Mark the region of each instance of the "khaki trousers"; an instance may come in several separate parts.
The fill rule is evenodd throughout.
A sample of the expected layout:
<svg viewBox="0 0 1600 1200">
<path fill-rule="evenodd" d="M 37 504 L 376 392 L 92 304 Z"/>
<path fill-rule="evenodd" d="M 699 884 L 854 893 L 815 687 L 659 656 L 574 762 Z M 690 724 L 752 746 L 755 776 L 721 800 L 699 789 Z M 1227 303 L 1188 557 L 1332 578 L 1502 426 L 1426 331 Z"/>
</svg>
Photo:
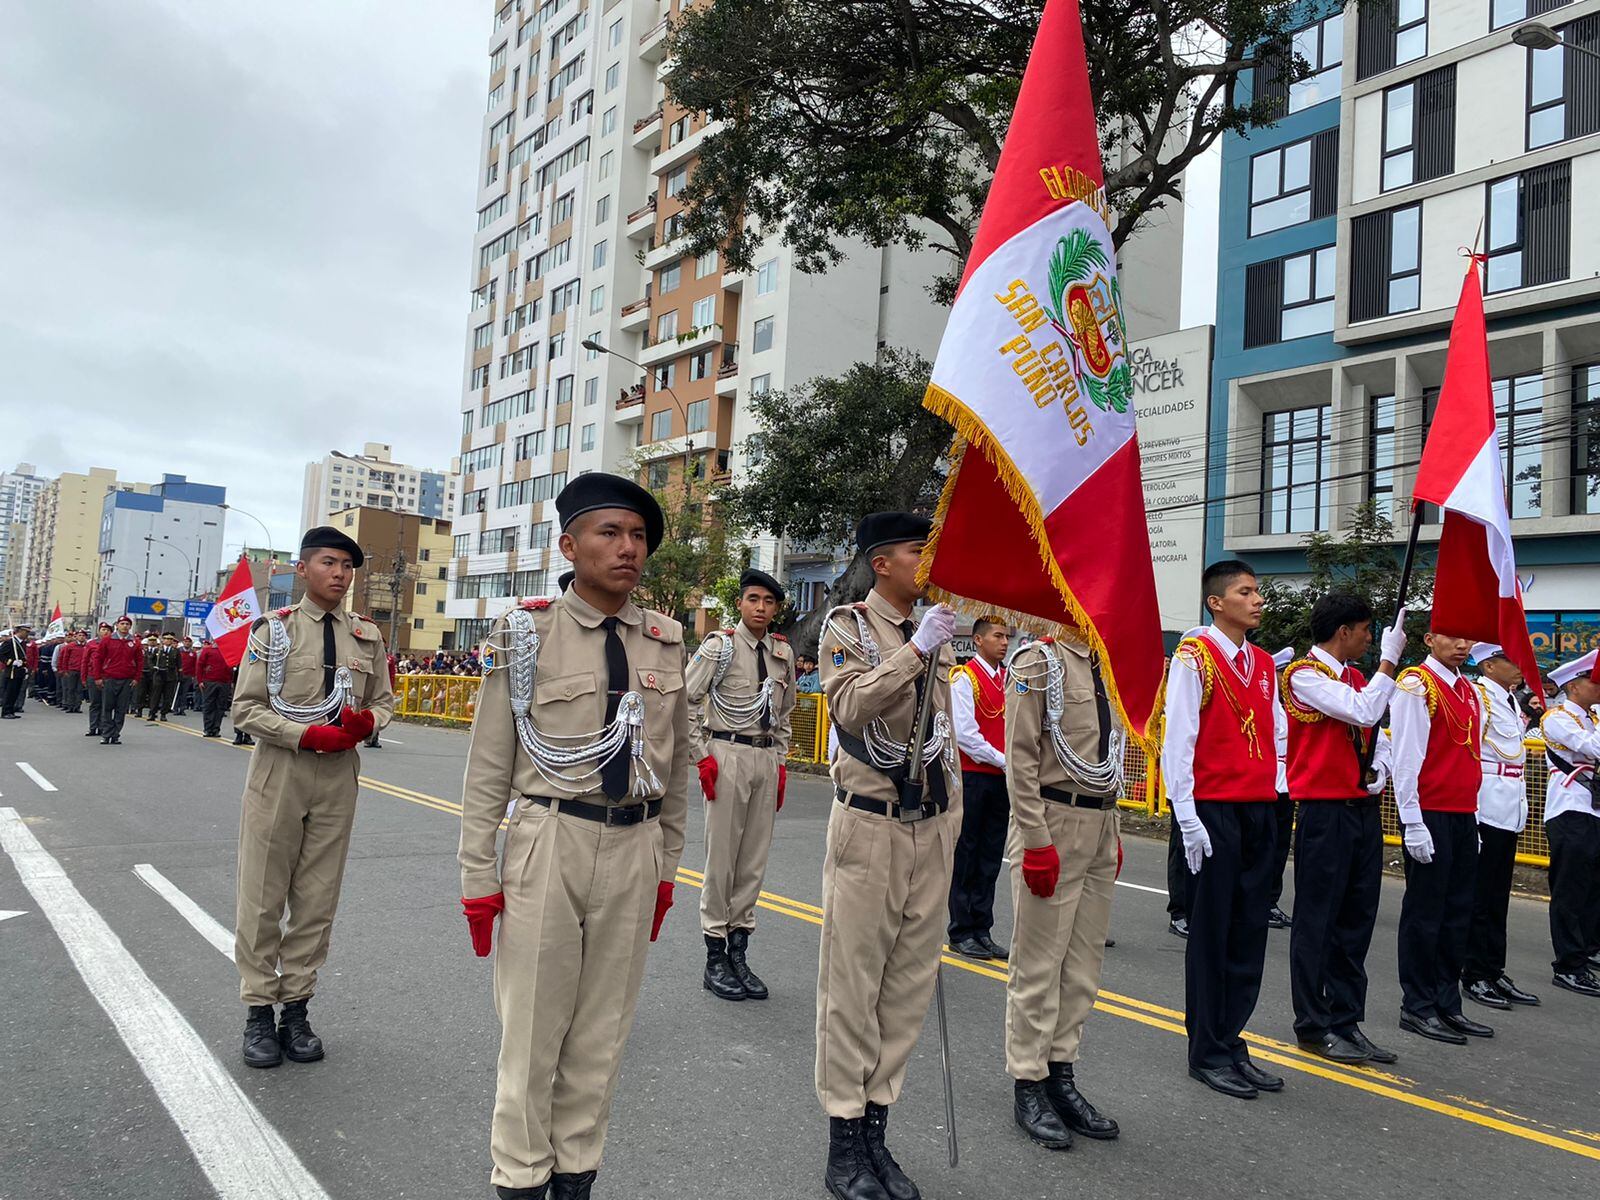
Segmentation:
<svg viewBox="0 0 1600 1200">
<path fill-rule="evenodd" d="M 705 802 L 706 870 L 700 905 L 703 933 L 724 939 L 731 929 L 754 930 L 757 902 L 764 878 L 775 825 L 778 759 L 775 751 L 712 739 L 710 749 L 718 765 L 716 800 Z"/>
<path fill-rule="evenodd" d="M 1054 895 L 1038 898 L 1027 888 L 1022 876 L 1023 839 L 1014 821 L 1007 842 L 1015 917 L 1008 969 L 1005 1025 L 1007 1072 L 1014 1080 L 1044 1080 L 1050 1062 L 1076 1062 L 1084 1024 L 1099 991 L 1116 869 L 1118 811 L 1086 809 L 1045 801 L 1046 822 L 1062 866 Z"/>
<path fill-rule="evenodd" d="M 816 1092 L 828 1116 L 861 1118 L 868 1102 L 888 1106 L 898 1098 L 911 1054 L 927 1015 L 941 954 L 954 846 L 961 818 L 959 803 L 947 813 L 909 824 L 835 803 L 830 816 L 823 881 L 823 914 L 817 999 Z"/>
<path fill-rule="evenodd" d="M 265 1005 L 309 998 L 315 991 L 318 970 L 326 959 L 346 862 L 357 800 L 359 760 L 355 753 L 317 754 L 258 744 L 253 752 L 243 800 L 238 859 L 235 959 L 241 978 L 241 999 L 248 1005 Z"/>
<path fill-rule="evenodd" d="M 517 804 L 505 842 L 502 881 L 506 906 L 498 927 L 494 996 L 503 1031 L 491 1139 L 493 1185 L 528 1189 L 544 1183 L 553 1172 L 582 1173 L 600 1165 L 614 1090 L 643 975 L 659 877 L 662 836 L 658 820 L 612 828 L 521 800 Z"/>
</svg>

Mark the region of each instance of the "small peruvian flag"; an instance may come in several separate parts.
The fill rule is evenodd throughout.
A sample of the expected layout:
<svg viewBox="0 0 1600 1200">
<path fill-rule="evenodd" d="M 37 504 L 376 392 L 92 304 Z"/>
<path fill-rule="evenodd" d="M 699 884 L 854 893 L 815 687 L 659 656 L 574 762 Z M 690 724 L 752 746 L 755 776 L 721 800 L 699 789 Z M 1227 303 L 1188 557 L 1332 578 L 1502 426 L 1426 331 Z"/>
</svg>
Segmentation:
<svg viewBox="0 0 1600 1200">
<path fill-rule="evenodd" d="M 209 635 L 222 652 L 229 666 L 237 667 L 244 656 L 252 624 L 261 615 L 248 561 L 242 556 L 222 594 L 204 620 Z"/>
<path fill-rule="evenodd" d="M 45 634 L 45 641 L 66 637 L 66 626 L 58 603 L 55 608 Z"/>
</svg>

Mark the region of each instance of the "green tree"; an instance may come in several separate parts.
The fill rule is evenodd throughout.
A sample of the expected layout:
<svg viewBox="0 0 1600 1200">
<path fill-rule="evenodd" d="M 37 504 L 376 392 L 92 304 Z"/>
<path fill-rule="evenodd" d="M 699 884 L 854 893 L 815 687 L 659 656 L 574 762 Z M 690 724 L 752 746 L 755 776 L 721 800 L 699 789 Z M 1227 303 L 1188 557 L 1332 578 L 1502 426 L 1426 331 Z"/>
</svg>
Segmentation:
<svg viewBox="0 0 1600 1200">
<path fill-rule="evenodd" d="M 691 254 L 719 247 L 732 267 L 747 270 L 761 240 L 780 235 L 802 270 L 819 271 L 841 258 L 840 240 L 858 237 L 873 245 L 932 245 L 951 257 L 941 294 L 947 301 L 966 258 L 1005 136 L 1044 0 L 705 0 L 678 13 L 669 40 L 673 66 L 665 84 L 673 101 L 722 123 L 703 143 L 685 195 L 685 231 Z M 1259 64 L 1287 83 L 1311 73 L 1288 39 L 1306 9 L 1298 0 L 1242 0 L 1222 6 L 1203 0 L 1082 0 L 1085 39 L 1117 246 L 1167 201 L 1179 198 L 1182 171 L 1226 131 L 1268 123 L 1283 114 L 1271 98 L 1242 103 L 1236 85 Z"/>
<path fill-rule="evenodd" d="M 1347 592 L 1370 599 L 1374 609 L 1374 635 L 1391 622 L 1396 611 L 1404 547 L 1396 540 L 1391 520 L 1370 500 L 1351 509 L 1348 532 L 1337 538 L 1325 532 L 1308 535 L 1305 552 L 1310 578 L 1302 584 L 1265 576 L 1260 584 L 1267 603 L 1256 642 L 1271 653 L 1288 644 L 1302 655 L 1312 645 L 1310 612 L 1317 599 L 1332 592 Z M 1408 587 L 1408 602 L 1412 609 L 1407 622 L 1410 656 L 1418 660 L 1423 656 L 1421 639 L 1428 625 L 1424 609 L 1431 599 L 1434 572 L 1418 556 Z M 1377 666 L 1377 641 L 1362 665 L 1365 669 Z"/>
<path fill-rule="evenodd" d="M 644 605 L 684 621 L 688 632 L 693 635 L 693 609 L 707 590 L 707 582 L 719 580 L 738 569 L 733 540 L 738 534 L 737 522 L 731 523 L 722 501 L 726 490 L 705 477 L 706 456 L 700 458 L 686 485 L 682 459 L 671 464 L 664 480 L 649 488 L 662 508 L 665 532 L 659 548 L 647 559 L 635 596 Z M 641 460 L 632 466 L 634 477 L 649 476 Z"/>
<path fill-rule="evenodd" d="M 752 412 L 758 427 L 748 446 L 755 464 L 745 482 L 731 489 L 729 511 L 742 526 L 771 531 L 794 542 L 831 548 L 851 543 L 858 520 L 868 512 L 890 510 L 933 512 L 942 482 L 941 459 L 949 443 L 949 426 L 920 406 L 931 368 L 920 356 L 889 350 L 874 364 L 858 363 L 841 376 L 815 378 L 795 387 L 752 398 Z M 820 621 L 830 607 L 862 598 L 871 587 L 871 568 L 858 552 L 820 606 L 788 631 L 799 650 L 815 652 Z"/>
</svg>

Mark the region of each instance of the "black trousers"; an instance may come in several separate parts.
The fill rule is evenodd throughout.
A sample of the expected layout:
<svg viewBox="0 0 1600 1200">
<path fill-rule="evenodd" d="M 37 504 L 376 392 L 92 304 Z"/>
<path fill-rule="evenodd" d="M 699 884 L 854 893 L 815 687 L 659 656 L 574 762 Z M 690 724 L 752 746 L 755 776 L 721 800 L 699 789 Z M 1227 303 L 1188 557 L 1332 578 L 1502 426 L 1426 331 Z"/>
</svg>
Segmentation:
<svg viewBox="0 0 1600 1200">
<path fill-rule="evenodd" d="M 1462 983 L 1497 980 L 1505 971 L 1507 947 L 1507 920 L 1518 833 L 1480 824 L 1477 831 L 1481 840 L 1476 870 L 1473 906 L 1462 973 Z"/>
<path fill-rule="evenodd" d="M 102 695 L 102 689 L 100 684 L 91 680 L 86 680 L 84 689 L 89 719 L 88 724 L 88 733 L 96 736 L 100 730 Z"/>
<path fill-rule="evenodd" d="M 993 924 L 994 894 L 1004 852 L 1010 810 L 1005 775 L 963 771 L 963 808 L 961 830 L 955 847 L 948 906 L 949 912 L 948 938 L 953 943 L 964 938 L 990 935 Z"/>
<path fill-rule="evenodd" d="M 1333 800 L 1302 801 L 1294 831 L 1295 912 L 1290 941 L 1290 982 L 1296 1034 L 1302 1040 L 1316 1040 L 1327 1032 L 1346 1034 L 1364 1019 L 1368 980 L 1364 962 L 1371 943 L 1380 899 L 1382 871 L 1382 836 L 1377 798 L 1366 797 L 1355 803 Z"/>
<path fill-rule="evenodd" d="M 100 731 L 102 737 L 120 737 L 134 687 L 134 681 L 108 678 L 103 683 Z"/>
<path fill-rule="evenodd" d="M 1600 945 L 1600 818 L 1581 811 L 1568 811 L 1546 822 L 1546 833 L 1550 848 L 1549 884 L 1551 893 L 1550 923 L 1555 973 L 1572 973 L 1586 968 L 1588 956 Z"/>
<path fill-rule="evenodd" d="M 1183 848 L 1181 832 L 1175 817 L 1170 820 L 1167 859 L 1168 914 L 1171 920 L 1187 917 L 1189 873 Z"/>
<path fill-rule="evenodd" d="M 203 732 L 213 736 L 220 736 L 222 720 L 231 705 L 232 695 L 232 684 L 224 682 L 209 682 L 201 685 L 202 694 Z"/>
<path fill-rule="evenodd" d="M 1269 909 L 1278 905 L 1283 893 L 1284 878 L 1292 842 L 1295 818 L 1295 803 L 1286 796 L 1281 796 L 1275 801 L 1274 812 L 1277 834 L 1275 857 L 1275 869 L 1269 885 Z"/>
<path fill-rule="evenodd" d="M 22 706 L 22 699 L 27 679 L 26 669 L 11 668 L 0 668 L 0 714 L 9 715 L 19 712 Z"/>
<path fill-rule="evenodd" d="M 1477 860 L 1477 826 L 1475 814 L 1423 811 L 1422 818 L 1434 841 L 1434 855 L 1430 864 L 1417 863 L 1407 852 L 1404 862 L 1406 887 L 1398 923 L 1398 962 L 1403 1011 L 1418 1017 L 1461 1014 L 1460 980 L 1471 919 Z"/>
<path fill-rule="evenodd" d="M 1247 1060 L 1248 1053 L 1240 1034 L 1254 1010 L 1259 995 L 1267 942 L 1268 889 L 1275 862 L 1276 824 L 1272 802 L 1195 802 L 1196 813 L 1209 835 L 1213 850 L 1198 874 L 1190 875 L 1187 904 L 1190 931 L 1185 954 L 1186 1016 L 1190 1067 L 1219 1069 Z"/>
<path fill-rule="evenodd" d="M 150 705 L 152 713 L 157 714 L 163 719 L 173 711 L 178 693 L 180 677 L 175 674 L 157 673 L 154 683 L 154 695 Z"/>
</svg>

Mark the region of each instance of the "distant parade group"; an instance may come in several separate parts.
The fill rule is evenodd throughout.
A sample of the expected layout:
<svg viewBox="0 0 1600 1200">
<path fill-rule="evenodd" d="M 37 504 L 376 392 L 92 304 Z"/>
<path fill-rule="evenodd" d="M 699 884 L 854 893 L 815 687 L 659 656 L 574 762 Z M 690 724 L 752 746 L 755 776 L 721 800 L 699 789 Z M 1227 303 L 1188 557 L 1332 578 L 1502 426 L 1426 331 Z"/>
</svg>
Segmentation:
<svg viewBox="0 0 1600 1200">
<path fill-rule="evenodd" d="M 1399 1056 L 1366 1033 L 1368 962 L 1384 874 L 1380 798 L 1393 786 L 1406 884 L 1397 934 L 1401 1031 L 1458 1046 L 1495 1031 L 1462 1011 L 1464 997 L 1494 1011 L 1541 1003 L 1506 974 L 1507 915 L 1518 836 L 1528 820 L 1526 733 L 1535 718 L 1545 745 L 1554 987 L 1600 997 L 1600 796 L 1595 652 L 1549 673 L 1562 690 L 1546 709 L 1499 647 L 1432 629 L 1421 664 L 1405 668 L 1404 612 L 1378 637 L 1380 665 L 1371 680 L 1355 667 L 1373 644 L 1374 609 L 1363 596 L 1326 594 L 1311 609 L 1312 646 L 1276 657 L 1251 642 L 1265 604 L 1253 568 L 1234 559 L 1209 565 L 1200 581 L 1209 623 L 1182 638 L 1169 662 L 1159 769 L 1172 812 L 1171 931 L 1186 937 L 1184 983 L 1189 1075 L 1224 1096 L 1251 1100 L 1286 1083 L 1252 1059 L 1242 1033 L 1257 1006 L 1270 925 L 1288 925 L 1293 1027 L 1302 1050 L 1341 1065 L 1393 1063 Z M 739 580 L 736 623 L 687 650 L 683 625 L 632 598 L 665 526 L 657 500 L 628 479 L 591 472 L 557 496 L 561 552 L 573 567 L 560 595 L 516 601 L 480 647 L 485 672 L 466 761 L 459 852 L 462 904 L 474 953 L 494 957 L 493 993 L 503 1028 L 489 1146 L 494 1192 L 504 1200 L 568 1200 L 591 1195 L 647 957 L 671 908 L 695 783 L 704 802 L 703 988 L 722 1001 L 762 1001 L 770 991 L 757 972 L 756 911 L 784 793 L 802 659 L 774 627 L 787 598 L 776 578 L 751 568 Z M 919 569 L 931 521 L 887 511 L 862 518 L 855 540 L 874 577 L 866 598 L 825 614 L 815 656 L 834 732 L 816 1002 L 814 1089 L 828 1124 L 824 1187 L 837 1200 L 913 1200 L 921 1194 L 889 1148 L 889 1119 L 932 1002 L 945 952 L 1005 965 L 1004 1056 L 1020 1132 L 1046 1149 L 1120 1136 L 1119 1125 L 1082 1092 L 1076 1067 L 1085 1024 L 1099 991 L 1116 878 L 1125 740 L 1095 648 L 1071 626 L 1026 641 L 996 614 L 978 617 L 970 661 L 955 661 L 956 612 L 925 600 Z M 134 637 L 127 617 L 42 650 L 24 627 L 0 638 L 4 716 L 18 716 L 30 677 L 61 712 L 88 712 L 88 734 L 119 745 L 128 712 L 158 722 L 193 705 L 213 738 L 230 710 L 236 741 L 254 743 L 241 816 L 235 945 L 249 1067 L 324 1057 L 307 1012 L 327 955 L 357 805 L 358 752 L 393 716 L 393 691 L 379 629 L 343 603 L 362 549 L 339 531 L 319 526 L 300 543 L 301 602 L 256 620 L 237 671 L 210 645 Z M 1013 914 L 1009 948 L 994 940 L 994 892 L 1008 863 Z M 1294 918 L 1277 907 L 1292 835 Z"/>
</svg>

